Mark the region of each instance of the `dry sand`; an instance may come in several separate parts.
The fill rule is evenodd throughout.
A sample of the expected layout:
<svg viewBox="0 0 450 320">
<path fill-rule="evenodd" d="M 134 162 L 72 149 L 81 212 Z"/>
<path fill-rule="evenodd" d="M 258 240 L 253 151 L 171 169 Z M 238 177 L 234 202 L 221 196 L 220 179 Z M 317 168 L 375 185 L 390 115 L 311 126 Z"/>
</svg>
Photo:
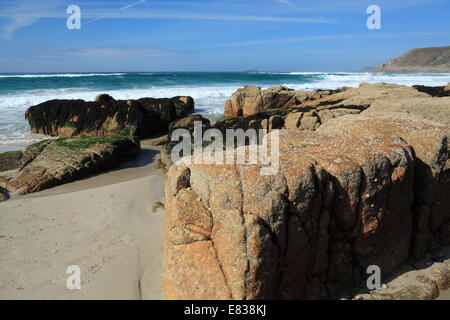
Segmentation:
<svg viewBox="0 0 450 320">
<path fill-rule="evenodd" d="M 44 191 L 14 198 L 0 204 L 0 299 L 163 299 L 161 290 L 163 209 L 153 214 L 151 208 L 154 201 L 163 201 L 164 177 L 153 169 L 152 161 L 157 152 L 151 149 L 143 142 L 143 155 L 137 160 L 127 164 L 119 169 Z M 81 290 L 68 290 L 65 282 L 69 276 L 66 272 L 69 265 L 78 265 L 81 270 Z"/>
<path fill-rule="evenodd" d="M 447 290 L 443 292 L 441 292 L 440 296 L 435 300 L 450 300 L 450 290 Z"/>
</svg>

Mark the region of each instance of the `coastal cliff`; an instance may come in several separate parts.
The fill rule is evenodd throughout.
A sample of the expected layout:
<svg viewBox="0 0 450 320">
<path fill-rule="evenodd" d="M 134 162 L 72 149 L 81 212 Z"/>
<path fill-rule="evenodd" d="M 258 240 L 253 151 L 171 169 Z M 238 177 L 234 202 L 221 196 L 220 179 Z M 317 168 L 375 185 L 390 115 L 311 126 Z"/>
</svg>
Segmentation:
<svg viewBox="0 0 450 320">
<path fill-rule="evenodd" d="M 446 73 L 450 72 L 450 46 L 445 47 L 439 47 L 419 48 L 410 50 L 396 58 L 390 60 L 386 63 L 381 63 L 376 67 L 375 72 L 407 73 Z"/>
</svg>

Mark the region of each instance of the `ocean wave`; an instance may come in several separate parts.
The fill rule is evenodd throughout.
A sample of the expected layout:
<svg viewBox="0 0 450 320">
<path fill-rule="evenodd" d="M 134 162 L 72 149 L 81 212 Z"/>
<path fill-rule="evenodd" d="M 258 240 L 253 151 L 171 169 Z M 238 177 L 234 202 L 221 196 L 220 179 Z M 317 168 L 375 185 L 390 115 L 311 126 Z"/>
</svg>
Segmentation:
<svg viewBox="0 0 450 320">
<path fill-rule="evenodd" d="M 450 74 L 397 74 L 375 73 L 322 73 L 320 79 L 306 83 L 301 83 L 301 84 L 290 81 L 286 82 L 284 85 L 293 89 L 298 90 L 334 89 L 345 86 L 350 87 L 358 87 L 360 83 L 376 83 L 380 82 L 393 83 L 410 86 L 415 85 L 438 86 L 446 85 L 450 80 Z"/>
<path fill-rule="evenodd" d="M 245 76 L 241 82 L 226 83 L 227 76 L 222 79 L 218 76 L 209 83 L 197 85 L 193 83 L 188 85 L 173 83 L 165 85 L 146 83 L 145 87 L 127 88 L 121 88 L 109 90 L 98 89 L 108 84 L 108 77 L 103 81 L 96 80 L 93 84 L 96 88 L 81 87 L 77 84 L 73 87 L 63 88 L 26 90 L 11 92 L 0 95 L 0 145 L 5 147 L 9 144 L 13 146 L 29 144 L 37 138 L 30 134 L 29 126 L 24 117 L 24 113 L 30 106 L 54 99 L 81 99 L 92 102 L 98 94 L 105 93 L 121 100 L 136 99 L 147 97 L 161 98 L 186 95 L 195 98 L 196 112 L 216 118 L 222 114 L 224 103 L 237 89 L 249 84 L 260 86 L 264 89 L 276 85 L 283 85 L 296 90 L 333 89 L 345 86 L 356 87 L 362 82 L 372 83 L 377 82 L 384 82 L 411 85 L 419 84 L 431 86 L 446 85 L 450 80 L 450 74 L 397 74 L 343 73 L 292 73 L 283 78 L 267 76 L 254 83 Z M 194 78 L 192 82 L 199 80 Z"/>
<path fill-rule="evenodd" d="M 37 138 L 30 133 L 29 125 L 24 117 L 25 111 L 31 106 L 53 99 L 80 99 L 93 102 L 98 94 L 105 93 L 110 95 L 119 100 L 137 99 L 147 97 L 162 98 L 183 95 L 188 95 L 194 98 L 196 106 L 196 111 L 206 115 L 210 115 L 217 116 L 222 114 L 224 101 L 229 98 L 232 94 L 240 86 L 207 86 L 203 87 L 187 86 L 173 86 L 171 87 L 154 87 L 134 89 L 105 90 L 82 88 L 46 89 L 22 91 L 11 94 L 0 95 L 0 114 L 2 114 L 0 121 L 0 149 L 4 152 L 6 145 L 11 144 L 11 150 L 15 150 L 20 144 L 23 148 L 28 144 L 38 140 Z"/>
<path fill-rule="evenodd" d="M 258 72 L 259 74 L 263 74 L 284 75 L 325 75 L 329 73 L 319 72 Z"/>
</svg>

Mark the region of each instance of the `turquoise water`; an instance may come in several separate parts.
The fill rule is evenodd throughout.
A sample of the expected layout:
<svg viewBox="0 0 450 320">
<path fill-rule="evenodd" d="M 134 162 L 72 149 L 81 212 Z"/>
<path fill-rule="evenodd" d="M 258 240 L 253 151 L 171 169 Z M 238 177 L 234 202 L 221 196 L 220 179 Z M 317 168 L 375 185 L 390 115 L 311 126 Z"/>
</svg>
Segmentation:
<svg viewBox="0 0 450 320">
<path fill-rule="evenodd" d="M 118 99 L 135 99 L 145 97 L 153 97 L 157 98 L 181 95 L 189 95 L 195 99 L 196 111 L 210 117 L 217 118 L 222 114 L 224 101 L 229 98 L 234 91 L 246 85 L 256 85 L 265 88 L 277 85 L 285 85 L 296 90 L 333 89 L 344 86 L 356 87 L 362 82 L 388 82 L 409 85 L 419 84 L 426 85 L 443 85 L 450 82 L 450 74 L 379 74 L 357 73 L 303 73 L 299 72 L 283 73 L 269 72 L 261 73 L 142 73 L 37 74 L 0 74 L 0 152 L 20 149 L 32 142 L 44 138 L 30 133 L 28 125 L 24 118 L 24 113 L 28 107 L 52 99 L 75 99 L 94 100 L 96 95 L 100 93 L 107 93 Z"/>
<path fill-rule="evenodd" d="M 322 80 L 324 75 L 318 74 L 303 74 L 299 75 L 267 73 L 112 73 L 110 74 L 79 74 L 19 75 L 12 76 L 4 75 L 0 75 L 0 94 L 31 90 L 61 89 L 74 88 L 83 88 L 87 90 L 111 90 L 134 89 L 144 89 L 153 87 L 188 86 L 213 86 L 218 84 L 235 86 L 257 84 L 263 86 L 269 86 L 281 83 L 294 81 L 294 83 L 308 83 Z"/>
</svg>

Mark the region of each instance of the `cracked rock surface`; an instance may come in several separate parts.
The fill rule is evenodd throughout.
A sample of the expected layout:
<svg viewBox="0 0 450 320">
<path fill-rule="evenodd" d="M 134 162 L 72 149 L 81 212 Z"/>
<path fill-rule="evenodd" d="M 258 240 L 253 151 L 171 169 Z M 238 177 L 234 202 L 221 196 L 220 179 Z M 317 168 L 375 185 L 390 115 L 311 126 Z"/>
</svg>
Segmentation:
<svg viewBox="0 0 450 320">
<path fill-rule="evenodd" d="M 328 136 L 296 130 L 280 130 L 280 168 L 275 176 L 260 176 L 260 165 L 173 165 L 169 171 L 166 187 L 165 258 L 164 283 L 166 297 L 172 299 L 274 299 L 323 298 L 333 296 L 358 284 L 363 278 L 367 265 L 378 264 L 386 275 L 407 262 L 414 217 L 410 209 L 413 203 L 414 159 L 413 150 L 404 140 L 394 136 L 365 139 Z"/>
<path fill-rule="evenodd" d="M 448 126 L 411 115 L 392 113 L 365 115 L 348 115 L 330 119 L 315 132 L 293 129 L 280 130 L 279 170 L 273 176 L 261 176 L 260 171 L 262 164 L 206 165 L 178 163 L 170 167 L 166 187 L 165 258 L 163 280 L 166 299 L 311 299 L 339 297 L 364 284 L 367 278 L 367 266 L 379 265 L 384 280 L 410 261 L 418 261 L 428 252 L 450 243 L 449 167 Z"/>
<path fill-rule="evenodd" d="M 114 168 L 120 164 L 137 156 L 140 149 L 139 143 L 134 141 L 131 137 L 119 136 L 110 136 L 106 137 L 89 137 L 69 138 L 53 140 L 44 140 L 30 146 L 23 152 L 21 166 L 12 171 L 0 172 L 0 187 L 10 194 L 27 194 L 56 186 L 82 178 L 94 173 Z"/>
</svg>

